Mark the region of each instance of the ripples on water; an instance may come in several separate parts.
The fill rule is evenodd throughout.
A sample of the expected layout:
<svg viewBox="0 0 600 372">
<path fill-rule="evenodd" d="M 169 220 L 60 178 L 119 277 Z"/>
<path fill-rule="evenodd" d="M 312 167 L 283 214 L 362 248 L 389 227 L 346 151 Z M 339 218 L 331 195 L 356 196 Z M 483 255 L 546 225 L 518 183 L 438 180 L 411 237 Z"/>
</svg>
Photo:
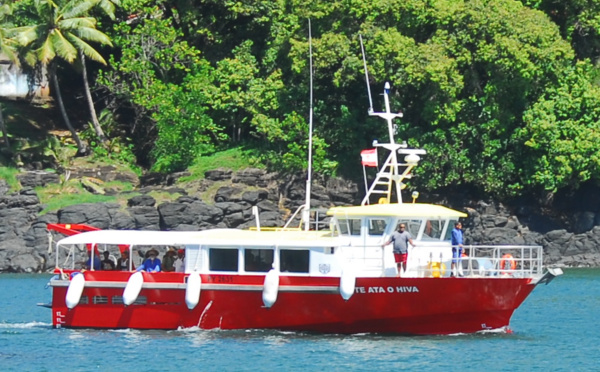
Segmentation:
<svg viewBox="0 0 600 372">
<path fill-rule="evenodd" d="M 440 370 L 448 371 L 473 370 L 497 371 L 528 370 L 547 371 L 600 370 L 600 359 L 597 315 L 600 308 L 600 270 L 570 270 L 547 286 L 539 286 L 514 315 L 511 324 L 512 332 L 491 332 L 463 335 L 406 337 L 368 334 L 350 335 L 319 335 L 303 333 L 256 330 L 210 331 L 191 329 L 172 331 L 106 330 L 81 330 L 51 329 L 49 309 L 36 306 L 36 302 L 50 302 L 50 290 L 43 290 L 49 277 L 28 275 L 0 275 L 0 366 L 0 371 L 56 371 L 63 368 L 72 371 L 100 370 L 105 371 L 129 370 L 160 371 L 252 371 L 256 370 L 305 371 Z"/>
</svg>

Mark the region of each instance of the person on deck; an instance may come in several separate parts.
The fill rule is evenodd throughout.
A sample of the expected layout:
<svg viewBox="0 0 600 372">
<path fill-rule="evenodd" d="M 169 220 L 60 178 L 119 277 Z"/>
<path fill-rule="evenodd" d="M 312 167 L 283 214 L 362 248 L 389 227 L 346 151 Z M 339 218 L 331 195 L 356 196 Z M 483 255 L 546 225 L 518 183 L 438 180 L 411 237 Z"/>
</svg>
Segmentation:
<svg viewBox="0 0 600 372">
<path fill-rule="evenodd" d="M 129 256 L 129 251 L 124 249 L 122 253 L 121 251 L 121 256 L 117 261 L 117 263 L 116 270 L 123 271 L 129 271 L 129 265 L 130 261 Z M 131 270 L 132 269 L 134 271 L 135 267 L 132 262 Z"/>
<path fill-rule="evenodd" d="M 102 260 L 101 264 L 102 270 L 107 270 L 111 271 L 115 269 L 115 264 L 113 260 L 111 259 L 110 258 L 110 252 L 108 251 L 104 251 L 103 254 L 104 259 Z"/>
<path fill-rule="evenodd" d="M 394 242 L 393 249 L 394 256 L 398 267 L 398 275 L 400 275 L 402 268 L 405 268 L 407 262 L 407 258 L 408 242 L 414 247 L 415 245 L 410 234 L 406 229 L 405 223 L 400 223 L 398 226 L 397 231 L 394 231 L 388 241 L 381 246 L 384 247 L 390 243 Z"/>
<path fill-rule="evenodd" d="M 177 272 L 185 272 L 185 250 L 180 248 L 177 252 L 177 258 L 174 264 L 176 273 Z"/>
<path fill-rule="evenodd" d="M 162 264 L 162 271 L 167 272 L 174 272 L 175 268 L 174 264 L 176 259 L 176 251 L 174 247 L 169 247 L 167 251 L 163 257 Z"/>
<path fill-rule="evenodd" d="M 451 239 L 453 258 L 451 266 L 451 271 L 450 276 L 461 276 L 463 275 L 456 271 L 458 270 L 458 265 L 460 261 L 460 257 L 462 256 L 463 248 L 463 237 L 462 226 L 461 222 L 456 222 L 452 231 Z"/>
<path fill-rule="evenodd" d="M 94 251 L 93 262 L 92 262 L 92 258 L 91 249 L 88 249 L 88 259 L 83 263 L 84 269 L 90 270 L 92 269 L 92 265 L 93 263 L 93 270 L 100 270 L 101 268 L 101 261 L 102 261 L 99 256 L 98 253 L 97 249 L 94 249 Z"/>
<path fill-rule="evenodd" d="M 161 270 L 161 260 L 157 258 L 159 252 L 155 249 L 153 248 L 147 252 L 148 256 L 148 258 L 138 267 L 137 271 L 158 272 L 162 271 Z"/>
</svg>

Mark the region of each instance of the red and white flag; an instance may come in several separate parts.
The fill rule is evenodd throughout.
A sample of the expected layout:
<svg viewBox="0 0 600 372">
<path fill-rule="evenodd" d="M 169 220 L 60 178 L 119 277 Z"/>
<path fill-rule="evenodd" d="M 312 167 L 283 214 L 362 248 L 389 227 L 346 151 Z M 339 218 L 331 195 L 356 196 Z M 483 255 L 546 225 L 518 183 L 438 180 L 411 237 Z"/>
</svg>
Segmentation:
<svg viewBox="0 0 600 372">
<path fill-rule="evenodd" d="M 361 162 L 363 166 L 376 167 L 378 166 L 377 148 L 372 148 L 374 149 L 369 149 L 361 151 Z"/>
</svg>

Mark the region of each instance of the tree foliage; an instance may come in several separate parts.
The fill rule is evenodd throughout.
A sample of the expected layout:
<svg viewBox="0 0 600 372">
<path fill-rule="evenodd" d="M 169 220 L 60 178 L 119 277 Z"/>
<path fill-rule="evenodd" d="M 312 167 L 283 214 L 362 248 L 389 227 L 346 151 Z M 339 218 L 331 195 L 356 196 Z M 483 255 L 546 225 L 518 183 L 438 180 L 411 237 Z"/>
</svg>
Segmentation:
<svg viewBox="0 0 600 372">
<path fill-rule="evenodd" d="M 102 67 L 96 84 L 105 92 L 107 107 L 135 143 L 139 160 L 162 172 L 183 169 L 200 157 L 226 147 L 243 145 L 253 148 L 274 169 L 292 171 L 306 167 L 309 98 L 308 19 L 312 21 L 314 77 L 315 169 L 328 173 L 338 172 L 357 177 L 358 153 L 375 139 L 387 141 L 387 127 L 367 114 L 368 103 L 358 34 L 364 38 L 376 111 L 383 105 L 378 94 L 387 80 L 392 86 L 391 107 L 406 114 L 398 126 L 398 139 L 429 150 L 414 182 L 417 187 L 440 188 L 470 186 L 479 191 L 501 195 L 535 194 L 577 187 L 583 182 L 600 179 L 595 143 L 598 131 L 597 101 L 600 97 L 596 62 L 600 53 L 600 1 L 567 0 L 430 0 L 319 1 L 181 0 L 103 0 L 98 3 L 115 16 L 101 24 L 115 44 L 107 67 Z"/>
</svg>

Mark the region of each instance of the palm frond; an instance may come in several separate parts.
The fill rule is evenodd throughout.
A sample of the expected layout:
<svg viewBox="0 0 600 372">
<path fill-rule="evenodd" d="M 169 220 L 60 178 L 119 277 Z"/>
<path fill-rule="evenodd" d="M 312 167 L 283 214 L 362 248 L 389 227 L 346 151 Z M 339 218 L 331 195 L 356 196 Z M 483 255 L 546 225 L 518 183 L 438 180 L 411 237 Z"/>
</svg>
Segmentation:
<svg viewBox="0 0 600 372">
<path fill-rule="evenodd" d="M 87 41 L 94 42 L 104 45 L 112 46 L 112 42 L 108 36 L 102 32 L 94 28 L 81 27 L 71 31 L 80 38 Z"/>
<path fill-rule="evenodd" d="M 83 40 L 74 36 L 75 35 L 69 35 L 69 39 L 72 44 L 76 46 L 78 50 L 79 50 L 88 58 L 96 61 L 106 65 L 106 62 L 102 55 L 91 46 Z"/>
<path fill-rule="evenodd" d="M 76 29 L 79 27 L 88 27 L 95 28 L 96 24 L 96 19 L 89 17 L 80 17 L 76 18 L 64 19 L 58 22 L 58 28 L 65 30 L 65 29 L 72 30 Z"/>
<path fill-rule="evenodd" d="M 7 4 L 2 4 L 4 5 L 0 5 L 0 19 L 1 19 L 8 15 L 12 14 L 11 7 Z"/>
<path fill-rule="evenodd" d="M 99 4 L 99 6 L 103 11 L 106 15 L 107 15 L 113 20 L 115 20 L 115 12 L 116 6 L 120 5 L 120 4 L 119 0 L 101 0 Z"/>
<path fill-rule="evenodd" d="M 86 14 L 100 2 L 100 0 L 70 0 L 61 10 L 62 18 L 65 19 L 79 17 Z"/>
<path fill-rule="evenodd" d="M 55 51 L 58 56 L 70 63 L 74 62 L 78 56 L 77 50 L 73 44 L 67 39 L 63 33 L 56 29 L 51 33 L 49 38 L 53 45 Z"/>
<path fill-rule="evenodd" d="M 36 52 L 37 56 L 37 60 L 41 62 L 42 64 L 47 65 L 55 58 L 56 54 L 51 38 L 46 38 L 40 47 Z"/>
<path fill-rule="evenodd" d="M 27 26 L 14 28 L 13 31 L 15 34 L 15 39 L 20 46 L 26 46 L 37 40 L 38 36 L 39 26 Z"/>
</svg>

